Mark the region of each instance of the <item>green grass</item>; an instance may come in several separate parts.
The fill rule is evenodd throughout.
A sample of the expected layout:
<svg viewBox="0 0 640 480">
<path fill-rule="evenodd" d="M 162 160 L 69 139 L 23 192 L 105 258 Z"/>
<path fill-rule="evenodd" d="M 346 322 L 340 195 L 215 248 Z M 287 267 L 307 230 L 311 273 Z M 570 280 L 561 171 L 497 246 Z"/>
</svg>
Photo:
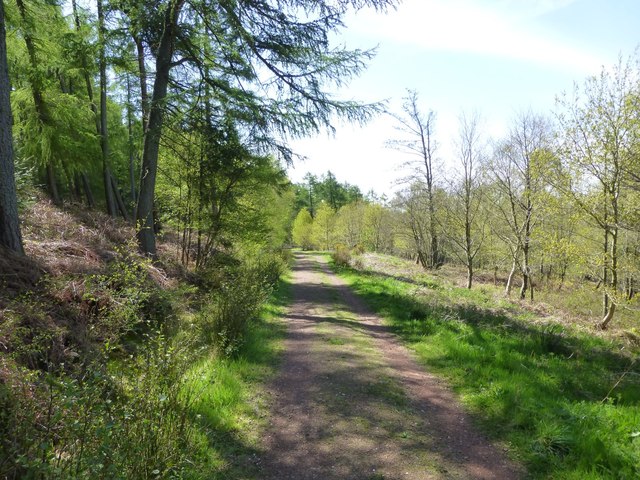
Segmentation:
<svg viewBox="0 0 640 480">
<path fill-rule="evenodd" d="M 195 442 L 199 447 L 193 470 L 187 478 L 200 479 L 249 479 L 258 478 L 256 459 L 260 454 L 258 447 L 259 434 L 265 427 L 267 408 L 263 391 L 264 385 L 275 373 L 280 356 L 285 330 L 281 319 L 285 306 L 290 302 L 290 282 L 285 280 L 280 283 L 269 304 L 265 306 L 261 318 L 252 324 L 241 350 L 235 358 L 225 359 L 212 355 L 195 365 L 188 374 L 190 378 L 186 388 L 195 392 L 196 401 L 192 404 L 192 415 L 198 426 L 198 437 Z"/>
<path fill-rule="evenodd" d="M 416 352 L 421 362 L 430 370 L 447 378 L 465 405 L 488 435 L 507 445 L 516 458 L 523 462 L 532 478 L 573 479 L 630 479 L 640 477 L 640 365 L 636 364 L 614 344 L 558 325 L 534 325 L 531 321 L 534 315 L 506 303 L 498 306 L 492 294 L 480 288 L 469 290 L 455 287 L 441 280 L 437 286 L 431 278 L 427 287 L 375 274 L 342 269 L 341 274 L 358 294 L 362 296 Z"/>
</svg>

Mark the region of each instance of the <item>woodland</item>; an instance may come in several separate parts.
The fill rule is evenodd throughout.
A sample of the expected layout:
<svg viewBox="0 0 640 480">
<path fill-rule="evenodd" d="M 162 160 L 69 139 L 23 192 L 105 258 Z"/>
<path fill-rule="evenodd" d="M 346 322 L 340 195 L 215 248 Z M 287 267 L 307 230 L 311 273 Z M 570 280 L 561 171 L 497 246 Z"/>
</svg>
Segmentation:
<svg viewBox="0 0 640 480">
<path fill-rule="evenodd" d="M 633 57 L 576 84 L 574 91 L 559 96 L 555 111 L 546 116 L 529 111 L 516 115 L 505 138 L 487 138 L 479 112 L 460 115 L 458 137 L 444 140 L 435 136 L 436 113 L 424 108 L 417 91 L 407 90 L 401 111 L 386 113 L 384 104 L 341 100 L 331 93 L 362 71 L 375 52 L 333 46 L 329 40 L 350 11 L 371 7 L 381 13 L 396 6 L 395 0 L 184 0 L 128 1 L 0 0 L 0 478 L 255 478 L 253 459 L 265 421 L 259 397 L 265 381 L 276 373 L 285 330 L 280 320 L 288 302 L 287 280 L 292 247 L 333 252 L 332 265 L 346 276 L 365 275 L 353 287 L 374 305 L 379 301 L 367 272 L 397 259 L 419 266 L 418 283 L 468 295 L 489 295 L 481 310 L 555 308 L 566 321 L 560 326 L 534 326 L 552 349 L 575 333 L 601 343 L 587 348 L 617 356 L 600 387 L 611 392 L 594 393 L 608 409 L 621 405 L 620 431 L 626 442 L 618 453 L 594 443 L 579 458 L 603 451 L 598 466 L 579 467 L 597 477 L 634 478 L 640 456 L 636 418 L 640 392 L 636 362 L 640 341 L 640 63 Z M 337 179 L 331 171 L 294 185 L 287 177 L 286 166 L 300 160 L 289 141 L 329 129 L 337 120 L 363 124 L 378 114 L 392 114 L 399 129 L 386 146 L 407 153 L 407 174 L 392 197 L 381 196 Z M 572 447 L 561 442 L 564 430 L 536 436 L 553 440 L 532 457 L 519 456 L 537 477 L 549 479 Z M 400 336 L 406 319 L 429 323 L 426 307 L 403 300 L 400 290 L 388 303 L 398 302 Z M 456 157 L 442 161 L 437 146 L 442 141 L 454 141 Z"/>
</svg>

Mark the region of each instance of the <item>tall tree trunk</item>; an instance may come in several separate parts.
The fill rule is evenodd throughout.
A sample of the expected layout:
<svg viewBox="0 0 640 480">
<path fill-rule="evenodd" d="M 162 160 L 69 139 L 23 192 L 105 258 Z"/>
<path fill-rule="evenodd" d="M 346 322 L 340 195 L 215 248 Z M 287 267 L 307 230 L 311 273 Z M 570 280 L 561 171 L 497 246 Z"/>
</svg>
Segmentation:
<svg viewBox="0 0 640 480">
<path fill-rule="evenodd" d="M 608 228 L 604 228 L 604 251 L 603 274 L 602 283 L 605 287 L 603 290 L 603 297 L 602 302 L 603 312 L 603 316 L 607 316 L 609 309 L 609 296 L 606 287 L 608 283 L 609 277 L 608 273 L 609 273 L 608 261 L 609 251 L 609 232 Z"/>
<path fill-rule="evenodd" d="M 155 257 L 156 251 L 153 212 L 155 187 L 158 162 L 159 149 L 165 112 L 165 102 L 168 89 L 170 71 L 172 67 L 172 61 L 174 42 L 177 31 L 177 18 L 185 0 L 174 0 L 167 9 L 165 16 L 163 33 L 159 43 L 156 60 L 156 73 L 146 135 L 144 139 L 141 179 L 136 216 L 138 244 L 142 252 Z"/>
<path fill-rule="evenodd" d="M 20 254 L 24 254 L 18 214 L 13 152 L 12 123 L 12 115 L 10 103 L 10 85 L 7 58 L 5 25 L 3 0 L 0 0 L 0 245 Z"/>
<path fill-rule="evenodd" d="M 470 184 L 467 182 L 465 190 L 466 190 L 465 205 L 465 242 L 464 244 L 467 263 L 467 289 L 471 289 L 473 280 L 473 264 L 474 256 L 472 250 L 473 243 L 472 239 L 470 211 Z"/>
<path fill-rule="evenodd" d="M 81 175 L 84 192 L 86 197 L 87 203 L 89 207 L 94 208 L 95 206 L 95 202 L 94 198 L 89 181 L 88 176 L 85 171 Z"/>
<path fill-rule="evenodd" d="M 133 134 L 133 117 L 131 91 L 131 85 L 129 76 L 127 73 L 127 115 L 128 137 L 129 161 L 129 178 L 130 196 L 132 204 L 135 205 L 136 201 L 135 176 L 135 152 Z"/>
<path fill-rule="evenodd" d="M 139 79 L 141 95 L 142 124 L 143 128 L 143 133 L 146 133 L 148 127 L 149 111 L 149 99 L 147 85 L 147 75 L 145 61 L 145 51 L 141 36 L 136 33 L 133 37 L 137 52 L 138 68 Z"/>
<path fill-rule="evenodd" d="M 110 178 L 110 182 L 112 190 L 116 203 L 118 210 L 125 221 L 130 222 L 131 218 L 129 214 L 125 203 L 122 197 L 115 178 L 111 173 Z"/>
<path fill-rule="evenodd" d="M 81 55 L 80 59 L 85 85 L 90 107 L 94 115 L 96 130 L 98 136 L 101 136 L 101 126 L 100 117 L 94 97 L 92 81 L 85 55 Z M 82 182 L 88 206 L 91 208 L 95 208 L 95 201 L 90 186 L 87 173 L 83 171 L 82 176 Z M 78 12 L 76 0 L 72 0 L 72 10 L 76 29 L 79 33 L 81 29 L 80 18 Z"/>
<path fill-rule="evenodd" d="M 99 57 L 100 81 L 100 142 L 102 154 L 102 160 L 103 180 L 107 213 L 113 217 L 117 214 L 115 197 L 111 179 L 112 176 L 109 165 L 109 158 L 110 154 L 107 121 L 107 91 L 105 43 L 105 31 L 103 5 L 103 0 L 97 0 L 98 26 L 100 50 Z"/>
<path fill-rule="evenodd" d="M 437 228 L 435 214 L 436 216 L 433 193 L 433 185 L 430 180 L 427 185 L 428 189 L 429 213 L 429 224 L 430 246 L 431 253 L 430 264 L 430 268 L 436 269 L 440 267 L 442 262 L 441 262 L 438 238 L 437 233 Z M 431 163 L 430 159 L 428 163 Z"/>
<path fill-rule="evenodd" d="M 617 254 L 618 232 L 617 225 L 611 228 L 610 236 L 611 238 L 609 255 L 611 264 L 610 271 L 610 280 L 608 285 L 605 283 L 604 294 L 608 304 L 608 308 L 605 313 L 604 317 L 598 325 L 600 329 L 605 330 L 613 318 L 616 308 L 615 294 L 617 290 L 618 285 L 617 265 L 618 261 Z M 614 221 L 617 222 L 616 207 L 618 206 L 614 205 Z"/>
<path fill-rule="evenodd" d="M 16 0 L 16 1 L 23 25 L 23 37 L 25 42 L 30 63 L 30 69 L 29 78 L 34 105 L 39 122 L 41 127 L 48 123 L 49 117 L 42 93 L 42 88 L 40 79 L 36 72 L 38 65 L 35 44 L 30 32 L 33 26 L 31 21 L 27 15 L 26 7 L 23 0 Z M 62 202 L 58 191 L 54 168 L 51 159 L 47 159 L 45 163 L 47 184 L 50 196 L 56 205 L 61 205 Z"/>
<path fill-rule="evenodd" d="M 87 93 L 91 109 L 94 114 L 94 118 L 96 123 L 96 131 L 99 136 L 101 134 L 100 121 L 96 104 L 94 100 L 92 81 L 87 64 L 87 60 L 85 55 L 81 55 L 80 60 Z M 79 33 L 81 29 L 81 24 L 77 8 L 77 4 L 76 0 L 72 0 L 72 8 L 76 29 Z"/>
<path fill-rule="evenodd" d="M 530 279 L 529 253 L 529 246 L 528 241 L 525 241 L 525 245 L 523 247 L 523 255 L 522 278 L 522 285 L 520 291 L 520 299 L 523 300 L 526 298 L 526 293 L 529 287 Z"/>
</svg>

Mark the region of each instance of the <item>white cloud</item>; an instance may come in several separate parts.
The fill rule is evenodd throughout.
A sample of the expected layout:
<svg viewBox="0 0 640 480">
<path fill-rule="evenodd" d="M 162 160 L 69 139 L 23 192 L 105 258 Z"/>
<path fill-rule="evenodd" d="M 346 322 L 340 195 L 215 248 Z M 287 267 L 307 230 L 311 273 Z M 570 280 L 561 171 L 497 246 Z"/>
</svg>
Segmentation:
<svg viewBox="0 0 640 480">
<path fill-rule="evenodd" d="M 589 52 L 571 45 L 570 40 L 541 29 L 536 25 L 535 19 L 570 4 L 575 0 L 539 0 L 535 1 L 519 0 L 486 1 L 458 0 L 405 0 L 396 11 L 383 15 L 361 10 L 349 24 L 349 28 L 368 36 L 374 36 L 382 41 L 389 41 L 413 45 L 429 50 L 472 53 L 532 62 L 542 65 L 583 73 L 592 73 L 604 63 L 601 59 Z"/>
</svg>

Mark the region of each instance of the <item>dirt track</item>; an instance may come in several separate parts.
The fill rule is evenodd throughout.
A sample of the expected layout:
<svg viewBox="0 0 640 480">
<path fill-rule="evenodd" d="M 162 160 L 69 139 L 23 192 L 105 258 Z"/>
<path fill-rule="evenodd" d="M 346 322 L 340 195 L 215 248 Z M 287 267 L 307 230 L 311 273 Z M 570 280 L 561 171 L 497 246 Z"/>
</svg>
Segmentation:
<svg viewBox="0 0 640 480">
<path fill-rule="evenodd" d="M 297 253 L 293 276 L 293 301 L 286 317 L 288 331 L 281 371 L 269 389 L 273 397 L 270 428 L 264 440 L 265 453 L 263 457 L 261 478 L 274 480 L 341 479 L 516 479 L 522 476 L 521 470 L 505 458 L 504 452 L 490 444 L 473 426 L 445 385 L 418 365 L 411 354 L 382 324 L 381 320 L 371 312 L 327 266 L 321 257 Z"/>
</svg>

